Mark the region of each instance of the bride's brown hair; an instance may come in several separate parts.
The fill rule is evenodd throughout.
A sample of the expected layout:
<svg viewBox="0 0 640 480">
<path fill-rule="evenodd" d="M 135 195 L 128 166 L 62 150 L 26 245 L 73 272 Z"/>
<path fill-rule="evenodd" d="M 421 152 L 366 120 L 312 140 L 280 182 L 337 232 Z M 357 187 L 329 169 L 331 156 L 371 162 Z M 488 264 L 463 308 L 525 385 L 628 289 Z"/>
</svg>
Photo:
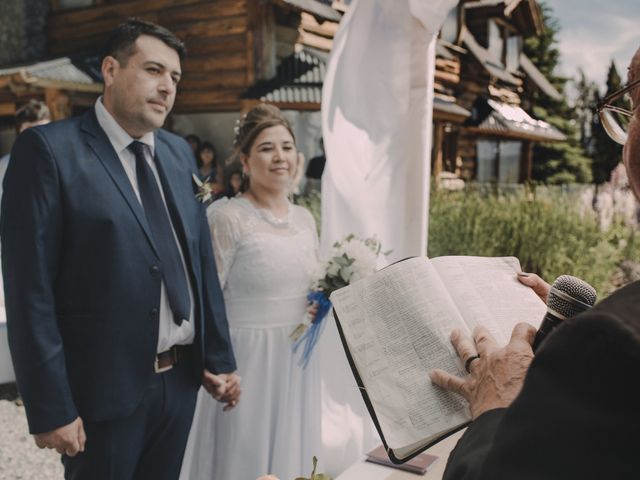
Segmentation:
<svg viewBox="0 0 640 480">
<path fill-rule="evenodd" d="M 289 122 L 278 107 L 269 104 L 261 103 L 251 109 L 239 120 L 235 131 L 234 146 L 237 154 L 243 153 L 247 156 L 255 140 L 260 133 L 267 128 L 280 125 L 285 127 L 291 135 L 295 144 L 295 136 Z"/>
</svg>

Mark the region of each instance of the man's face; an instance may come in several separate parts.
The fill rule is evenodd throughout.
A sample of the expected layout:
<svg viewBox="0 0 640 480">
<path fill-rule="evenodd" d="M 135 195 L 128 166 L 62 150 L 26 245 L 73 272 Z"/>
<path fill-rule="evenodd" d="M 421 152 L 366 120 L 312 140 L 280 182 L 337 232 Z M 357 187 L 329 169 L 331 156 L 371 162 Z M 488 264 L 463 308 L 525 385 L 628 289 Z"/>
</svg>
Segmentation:
<svg viewBox="0 0 640 480">
<path fill-rule="evenodd" d="M 632 100 L 632 106 L 634 114 L 628 128 L 628 137 L 623 150 L 623 161 L 626 167 L 630 184 L 637 198 L 640 199 L 640 87 L 636 87 L 630 92 Z M 631 62 L 629 68 L 629 83 L 634 80 L 640 78 L 640 49 L 638 49 Z"/>
<path fill-rule="evenodd" d="M 152 36 L 142 35 L 135 41 L 135 52 L 126 61 L 124 65 L 112 57 L 106 57 L 102 66 L 105 88 L 103 99 L 104 105 L 123 129 L 133 137 L 137 138 L 162 126 L 174 103 L 177 85 L 181 75 L 180 59 L 177 52 L 160 40 Z"/>
</svg>

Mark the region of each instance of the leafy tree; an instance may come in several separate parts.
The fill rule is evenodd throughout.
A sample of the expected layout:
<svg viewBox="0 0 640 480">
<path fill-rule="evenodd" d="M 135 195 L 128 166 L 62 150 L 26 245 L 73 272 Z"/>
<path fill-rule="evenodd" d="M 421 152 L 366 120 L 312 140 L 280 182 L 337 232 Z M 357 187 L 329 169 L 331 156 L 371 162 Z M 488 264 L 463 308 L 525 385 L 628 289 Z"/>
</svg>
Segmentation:
<svg viewBox="0 0 640 480">
<path fill-rule="evenodd" d="M 580 127 L 575 108 L 570 107 L 564 90 L 569 79 L 557 75 L 555 71 L 560 61 L 560 53 L 557 46 L 560 27 L 557 19 L 553 17 L 553 11 L 547 3 L 541 3 L 544 27 L 541 35 L 528 38 L 524 44 L 524 52 L 562 95 L 561 99 L 554 99 L 539 91 L 534 91 L 531 96 L 534 116 L 549 123 L 565 135 L 567 139 L 565 142 L 553 142 L 538 144 L 534 147 L 534 161 L 532 171 L 533 179 L 541 182 L 554 184 L 567 183 L 586 183 L 592 181 L 591 161 L 587 156 L 580 142 Z"/>
<path fill-rule="evenodd" d="M 622 156 L 622 147 L 611 140 L 600 123 L 598 116 L 594 116 L 592 123 L 593 147 L 593 172 L 594 182 L 598 184 L 606 182 L 610 179 L 611 173 L 621 160 Z M 614 63 L 612 60 L 607 76 L 607 89 L 605 95 L 606 96 L 621 88 L 622 81 Z M 630 108 L 624 99 L 619 99 L 614 106 L 625 108 Z M 597 102 L 601 99 L 597 97 Z"/>
</svg>

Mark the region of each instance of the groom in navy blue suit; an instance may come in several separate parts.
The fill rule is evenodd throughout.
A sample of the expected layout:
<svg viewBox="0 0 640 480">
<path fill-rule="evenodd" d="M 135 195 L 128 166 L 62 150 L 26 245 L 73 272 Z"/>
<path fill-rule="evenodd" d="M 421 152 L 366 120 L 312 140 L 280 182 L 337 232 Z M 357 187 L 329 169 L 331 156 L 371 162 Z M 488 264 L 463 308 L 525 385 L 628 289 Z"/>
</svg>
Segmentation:
<svg viewBox="0 0 640 480">
<path fill-rule="evenodd" d="M 103 60 L 104 94 L 86 115 L 27 130 L 16 141 L 6 176 L 1 218 L 2 256 L 10 348 L 31 431 L 38 446 L 52 448 L 62 454 L 66 479 L 177 479 L 179 472 L 200 384 L 231 409 L 239 400 L 240 390 L 220 286 L 218 280 L 204 208 L 195 198 L 191 174 L 196 172 L 192 151 L 183 139 L 160 129 L 173 105 L 185 47 L 170 31 L 150 23 L 131 19 L 113 32 Z"/>
</svg>

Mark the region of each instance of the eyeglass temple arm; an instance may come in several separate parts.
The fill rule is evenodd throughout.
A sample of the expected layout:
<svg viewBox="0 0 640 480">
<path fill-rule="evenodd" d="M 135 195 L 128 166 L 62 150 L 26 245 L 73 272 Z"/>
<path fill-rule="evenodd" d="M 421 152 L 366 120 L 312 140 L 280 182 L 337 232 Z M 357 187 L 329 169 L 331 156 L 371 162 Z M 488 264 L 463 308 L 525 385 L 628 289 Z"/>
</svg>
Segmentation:
<svg viewBox="0 0 640 480">
<path fill-rule="evenodd" d="M 632 89 L 640 84 L 640 78 L 628 84 L 628 85 L 604 98 L 598 105 L 597 109 L 600 110 L 605 106 L 612 101 L 622 96 Z"/>
<path fill-rule="evenodd" d="M 622 108 L 611 105 L 603 105 L 599 108 L 599 112 L 605 109 L 613 111 L 629 117 L 633 117 L 633 112 L 627 109 Z"/>
</svg>

